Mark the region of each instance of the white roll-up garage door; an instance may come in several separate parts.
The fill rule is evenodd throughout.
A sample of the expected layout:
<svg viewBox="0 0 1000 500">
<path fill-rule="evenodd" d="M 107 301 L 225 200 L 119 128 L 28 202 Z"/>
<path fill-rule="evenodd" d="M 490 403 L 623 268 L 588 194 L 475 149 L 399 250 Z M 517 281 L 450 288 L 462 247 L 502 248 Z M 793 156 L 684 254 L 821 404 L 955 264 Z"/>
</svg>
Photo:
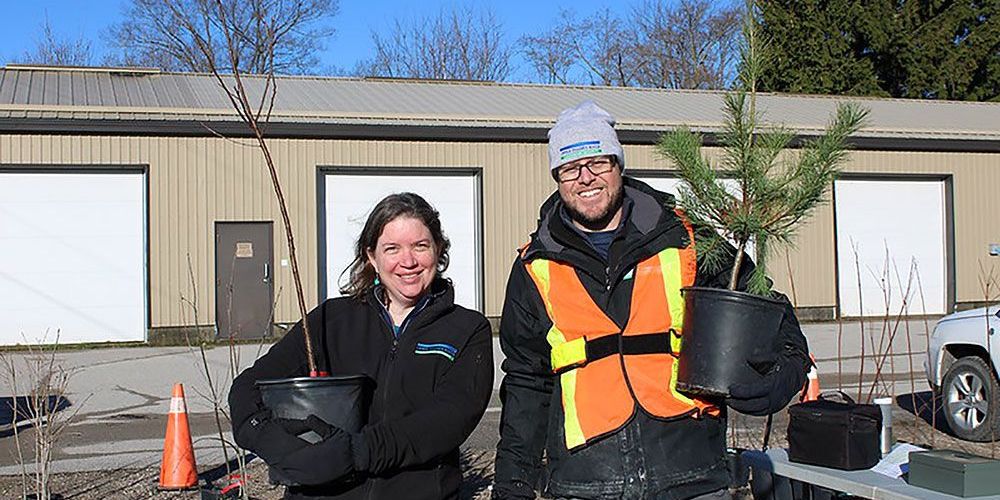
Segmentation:
<svg viewBox="0 0 1000 500">
<path fill-rule="evenodd" d="M 145 340 L 146 324 L 145 180 L 143 173 L 39 172 L 1 172 L 0 177 L 0 344 L 47 343 L 71 343 Z"/>
<path fill-rule="evenodd" d="M 842 316 L 860 316 L 944 314 L 946 306 L 946 261 L 945 186 L 944 181 L 872 180 L 837 180 L 835 184 L 835 200 L 839 303 Z"/>
<path fill-rule="evenodd" d="M 463 173 L 443 172 L 406 174 L 383 171 L 370 173 L 348 172 L 331 172 L 325 175 L 324 188 L 325 234 L 325 280 L 327 297 L 339 296 L 340 285 L 347 277 L 343 272 L 353 260 L 354 245 L 372 208 L 387 195 L 399 192 L 413 192 L 423 197 L 439 211 L 443 230 L 451 243 L 449 267 L 445 274 L 455 283 L 456 303 L 482 312 L 482 286 L 480 192 L 478 175 L 473 172 Z"/>
<path fill-rule="evenodd" d="M 643 176 L 642 173 L 635 175 L 635 178 L 648 184 L 652 187 L 658 190 L 669 193 L 677 197 L 679 196 L 677 187 L 682 183 L 681 179 L 674 177 L 653 177 Z"/>
</svg>

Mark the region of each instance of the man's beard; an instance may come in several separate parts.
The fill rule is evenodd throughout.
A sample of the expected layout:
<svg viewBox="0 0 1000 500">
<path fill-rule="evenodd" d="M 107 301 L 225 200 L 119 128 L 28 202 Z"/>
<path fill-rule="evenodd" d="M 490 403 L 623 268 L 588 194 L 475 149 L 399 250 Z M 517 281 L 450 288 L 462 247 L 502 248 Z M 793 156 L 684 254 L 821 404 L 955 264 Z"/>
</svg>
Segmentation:
<svg viewBox="0 0 1000 500">
<path fill-rule="evenodd" d="M 568 203 L 563 203 L 571 219 L 590 231 L 600 231 L 605 229 L 621 207 L 623 202 L 623 193 L 624 189 L 619 189 L 612 197 L 605 211 L 593 217 L 589 217 L 582 213 L 577 211 L 575 207 Z"/>
</svg>

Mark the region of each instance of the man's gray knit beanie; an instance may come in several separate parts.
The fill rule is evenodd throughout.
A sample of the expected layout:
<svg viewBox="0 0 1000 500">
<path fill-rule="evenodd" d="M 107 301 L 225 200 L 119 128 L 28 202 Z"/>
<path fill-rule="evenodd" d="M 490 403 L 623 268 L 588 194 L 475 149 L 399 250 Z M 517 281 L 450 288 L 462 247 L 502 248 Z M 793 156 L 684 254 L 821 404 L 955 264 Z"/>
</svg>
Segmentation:
<svg viewBox="0 0 1000 500">
<path fill-rule="evenodd" d="M 550 170 L 554 170 L 564 164 L 582 158 L 609 155 L 616 155 L 621 170 L 625 166 L 623 150 L 614 128 L 615 120 L 608 112 L 600 107 L 593 100 L 586 100 L 576 106 L 562 111 L 555 124 L 548 132 L 548 145 Z"/>
</svg>

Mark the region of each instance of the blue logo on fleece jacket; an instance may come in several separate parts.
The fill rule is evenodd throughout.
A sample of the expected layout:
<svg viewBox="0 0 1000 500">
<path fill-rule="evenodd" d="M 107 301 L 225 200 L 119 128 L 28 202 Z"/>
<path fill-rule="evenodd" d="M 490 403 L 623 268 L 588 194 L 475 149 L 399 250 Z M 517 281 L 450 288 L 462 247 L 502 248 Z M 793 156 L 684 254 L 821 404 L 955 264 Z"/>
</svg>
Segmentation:
<svg viewBox="0 0 1000 500">
<path fill-rule="evenodd" d="M 415 354 L 422 355 L 440 355 L 445 357 L 451 361 L 454 361 L 459 349 L 447 343 L 422 343 L 418 342 L 416 345 Z"/>
</svg>

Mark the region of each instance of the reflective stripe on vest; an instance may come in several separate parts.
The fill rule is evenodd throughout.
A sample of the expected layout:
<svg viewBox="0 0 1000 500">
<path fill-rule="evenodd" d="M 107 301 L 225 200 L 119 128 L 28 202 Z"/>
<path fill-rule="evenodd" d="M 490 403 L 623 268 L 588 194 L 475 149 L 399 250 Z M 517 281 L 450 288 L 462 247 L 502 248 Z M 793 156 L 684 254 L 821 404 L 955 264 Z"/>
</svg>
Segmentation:
<svg viewBox="0 0 1000 500">
<path fill-rule="evenodd" d="M 528 271 L 538 289 L 552 324 L 546 338 L 552 349 L 551 360 L 553 371 L 559 374 L 567 449 L 574 449 L 621 428 L 631 417 L 637 403 L 650 414 L 662 418 L 697 415 L 706 410 L 714 413 L 718 410 L 702 400 L 694 400 L 676 391 L 676 355 L 680 350 L 684 307 L 680 289 L 693 284 L 696 265 L 693 246 L 683 249 L 669 248 L 639 263 L 635 270 L 629 320 L 624 329 L 620 329 L 594 302 L 580 281 L 573 266 L 537 258 L 526 265 Z"/>
</svg>

